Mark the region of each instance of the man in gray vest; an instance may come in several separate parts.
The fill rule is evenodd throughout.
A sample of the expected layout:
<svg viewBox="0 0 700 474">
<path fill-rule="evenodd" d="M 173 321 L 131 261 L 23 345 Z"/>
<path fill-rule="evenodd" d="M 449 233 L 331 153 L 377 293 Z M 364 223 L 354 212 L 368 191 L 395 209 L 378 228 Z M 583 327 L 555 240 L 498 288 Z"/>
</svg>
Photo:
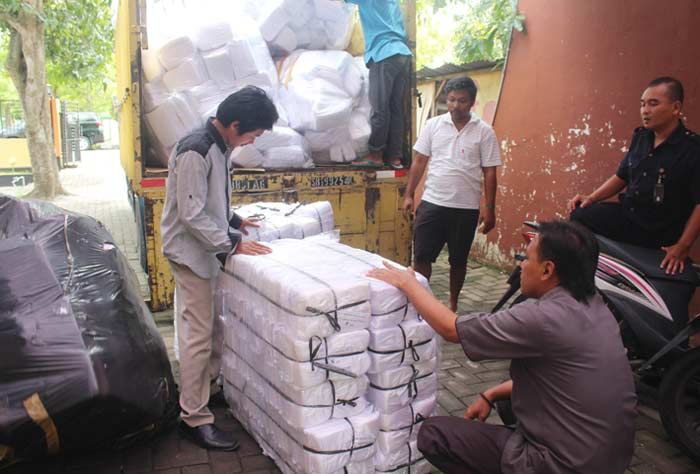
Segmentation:
<svg viewBox="0 0 700 474">
<path fill-rule="evenodd" d="M 218 361 L 212 360 L 213 304 L 214 283 L 220 266 L 230 254 L 258 255 L 271 252 L 269 248 L 256 242 L 243 242 L 241 233 L 247 233 L 246 228 L 255 223 L 231 213 L 231 171 L 228 150 L 235 147 L 250 144 L 266 130 L 271 129 L 278 116 L 275 106 L 263 90 L 253 86 L 248 86 L 230 95 L 219 105 L 216 115 L 208 120 L 205 127 L 190 134 L 179 141 L 169 160 L 166 200 L 161 225 L 163 240 L 163 253 L 169 261 L 175 281 L 179 307 L 176 317 L 179 329 L 178 340 L 180 352 L 180 397 L 181 417 L 180 432 L 204 448 L 230 451 L 238 448 L 238 443 L 231 434 L 220 430 L 214 425 L 214 416 L 208 408 L 211 381 L 217 377 L 219 372 Z"/>
</svg>

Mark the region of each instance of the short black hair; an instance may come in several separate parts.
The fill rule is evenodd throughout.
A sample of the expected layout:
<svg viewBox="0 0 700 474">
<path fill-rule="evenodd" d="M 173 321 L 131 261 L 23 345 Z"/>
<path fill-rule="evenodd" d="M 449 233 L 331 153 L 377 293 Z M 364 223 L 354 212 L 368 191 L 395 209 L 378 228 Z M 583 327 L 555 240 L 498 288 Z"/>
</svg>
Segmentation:
<svg viewBox="0 0 700 474">
<path fill-rule="evenodd" d="M 475 82 L 468 76 L 454 78 L 449 80 L 445 86 L 444 90 L 446 95 L 455 90 L 466 90 L 469 94 L 472 100 L 472 102 L 476 102 L 477 92 L 477 88 Z"/>
<path fill-rule="evenodd" d="M 666 85 L 669 97 L 673 102 L 678 101 L 683 105 L 684 97 L 684 89 L 682 83 L 678 80 L 672 77 L 668 76 L 662 76 L 654 79 L 649 83 L 647 87 L 654 87 L 660 85 Z"/>
<path fill-rule="evenodd" d="M 243 134 L 260 129 L 267 130 L 271 130 L 279 116 L 274 104 L 263 89 L 255 86 L 249 85 L 229 95 L 219 106 L 216 113 L 216 118 L 224 127 L 228 127 L 232 122 L 239 121 L 238 133 Z"/>
<path fill-rule="evenodd" d="M 597 265 L 599 252 L 598 242 L 592 232 L 580 224 L 568 221 L 557 220 L 540 223 L 538 232 L 539 256 L 541 260 L 548 260 L 554 262 L 555 270 L 561 286 L 567 290 L 577 301 L 585 302 L 595 294 L 595 273 Z"/>
</svg>

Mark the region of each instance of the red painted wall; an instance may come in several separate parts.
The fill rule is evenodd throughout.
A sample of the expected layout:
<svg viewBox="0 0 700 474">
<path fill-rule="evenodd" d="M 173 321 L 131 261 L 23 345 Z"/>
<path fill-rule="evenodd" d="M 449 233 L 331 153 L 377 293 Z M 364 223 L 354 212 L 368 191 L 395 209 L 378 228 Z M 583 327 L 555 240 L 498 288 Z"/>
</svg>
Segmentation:
<svg viewBox="0 0 700 474">
<path fill-rule="evenodd" d="M 523 248 L 521 235 L 522 221 L 529 219 L 541 220 L 567 216 L 566 203 L 576 192 L 591 192 L 615 171 L 629 144 L 632 130 L 640 125 L 639 99 L 647 83 L 656 76 L 671 75 L 683 81 L 686 97 L 684 111 L 687 126 L 700 133 L 700 4 L 695 0 L 520 0 L 519 8 L 526 18 L 526 34 L 514 32 L 494 124 L 495 129 L 501 143 L 504 162 L 499 179 L 498 225 L 487 239 L 477 239 L 474 252 L 483 259 L 500 266 L 512 266 L 512 255 Z M 696 262 L 700 260 L 700 245 L 696 242 L 692 256 Z M 695 311 L 700 310 L 700 298 L 696 297 Z"/>
<path fill-rule="evenodd" d="M 501 144 L 504 162 L 499 179 L 498 225 L 488 238 L 477 241 L 475 252 L 488 261 L 503 266 L 511 265 L 513 251 L 522 249 L 521 222 L 527 219 L 547 219 L 566 216 L 566 201 L 577 192 L 590 192 L 615 171 L 626 150 L 633 129 L 640 125 L 639 100 L 642 92 L 649 80 L 661 75 L 673 75 L 684 83 L 686 95 L 685 114 L 689 128 L 700 131 L 700 11 L 696 0 L 521 0 L 518 7 L 526 19 L 527 34 L 514 33 L 494 125 Z"/>
</svg>

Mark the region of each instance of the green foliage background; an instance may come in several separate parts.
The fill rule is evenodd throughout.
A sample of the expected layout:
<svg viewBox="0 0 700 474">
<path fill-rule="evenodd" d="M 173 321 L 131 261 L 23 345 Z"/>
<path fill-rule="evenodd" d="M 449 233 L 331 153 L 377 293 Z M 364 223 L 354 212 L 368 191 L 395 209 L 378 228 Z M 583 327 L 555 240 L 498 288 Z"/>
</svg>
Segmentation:
<svg viewBox="0 0 700 474">
<path fill-rule="evenodd" d="M 46 45 L 47 77 L 54 96 L 77 103 L 79 110 L 95 111 L 104 115 L 111 115 L 112 99 L 116 89 L 113 38 L 113 28 L 111 14 L 110 0 L 44 0 L 43 18 L 46 23 Z M 18 99 L 16 91 L 4 67 L 4 63 L 9 42 L 9 30 L 0 20 L 0 64 L 0 99 Z M 0 12 L 13 12 L 25 5 L 22 0 L 0 0 Z"/>
<path fill-rule="evenodd" d="M 417 67 L 436 67 L 446 63 L 462 64 L 481 60 L 503 62 L 507 53 L 512 29 L 524 32 L 526 18 L 517 11 L 517 0 L 416 0 L 418 29 L 417 48 Z"/>
</svg>

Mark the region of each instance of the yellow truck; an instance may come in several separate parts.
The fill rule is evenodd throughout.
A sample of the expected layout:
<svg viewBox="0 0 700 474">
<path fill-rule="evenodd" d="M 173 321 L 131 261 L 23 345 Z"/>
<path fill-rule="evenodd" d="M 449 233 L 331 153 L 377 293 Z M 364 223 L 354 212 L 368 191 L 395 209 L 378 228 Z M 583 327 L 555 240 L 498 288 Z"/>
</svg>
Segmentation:
<svg viewBox="0 0 700 474">
<path fill-rule="evenodd" d="M 261 201 L 291 201 L 310 202 L 324 200 L 330 201 L 334 211 L 336 226 L 340 231 L 341 241 L 358 248 L 363 248 L 404 264 L 410 261 L 411 232 L 410 223 L 401 212 L 402 197 L 407 178 L 406 170 L 361 170 L 344 165 L 310 169 L 266 170 L 236 170 L 232 177 L 232 203 L 239 204 Z M 150 290 L 150 305 L 152 310 L 162 310 L 172 306 L 174 285 L 168 264 L 162 253 L 161 244 L 160 222 L 164 204 L 167 169 L 146 167 L 142 139 L 145 127 L 142 88 L 145 81 L 141 60 L 141 50 L 148 49 L 147 10 L 145 0 L 120 0 L 116 36 L 117 82 L 121 96 L 117 104 L 120 126 L 121 161 L 127 177 L 130 194 L 141 238 L 141 261 L 148 275 Z M 406 134 L 404 153 L 408 158 L 415 131 L 414 104 L 415 74 L 412 73 L 411 84 L 406 93 Z M 404 0 L 402 4 L 410 45 L 415 53 L 415 0 Z"/>
</svg>

